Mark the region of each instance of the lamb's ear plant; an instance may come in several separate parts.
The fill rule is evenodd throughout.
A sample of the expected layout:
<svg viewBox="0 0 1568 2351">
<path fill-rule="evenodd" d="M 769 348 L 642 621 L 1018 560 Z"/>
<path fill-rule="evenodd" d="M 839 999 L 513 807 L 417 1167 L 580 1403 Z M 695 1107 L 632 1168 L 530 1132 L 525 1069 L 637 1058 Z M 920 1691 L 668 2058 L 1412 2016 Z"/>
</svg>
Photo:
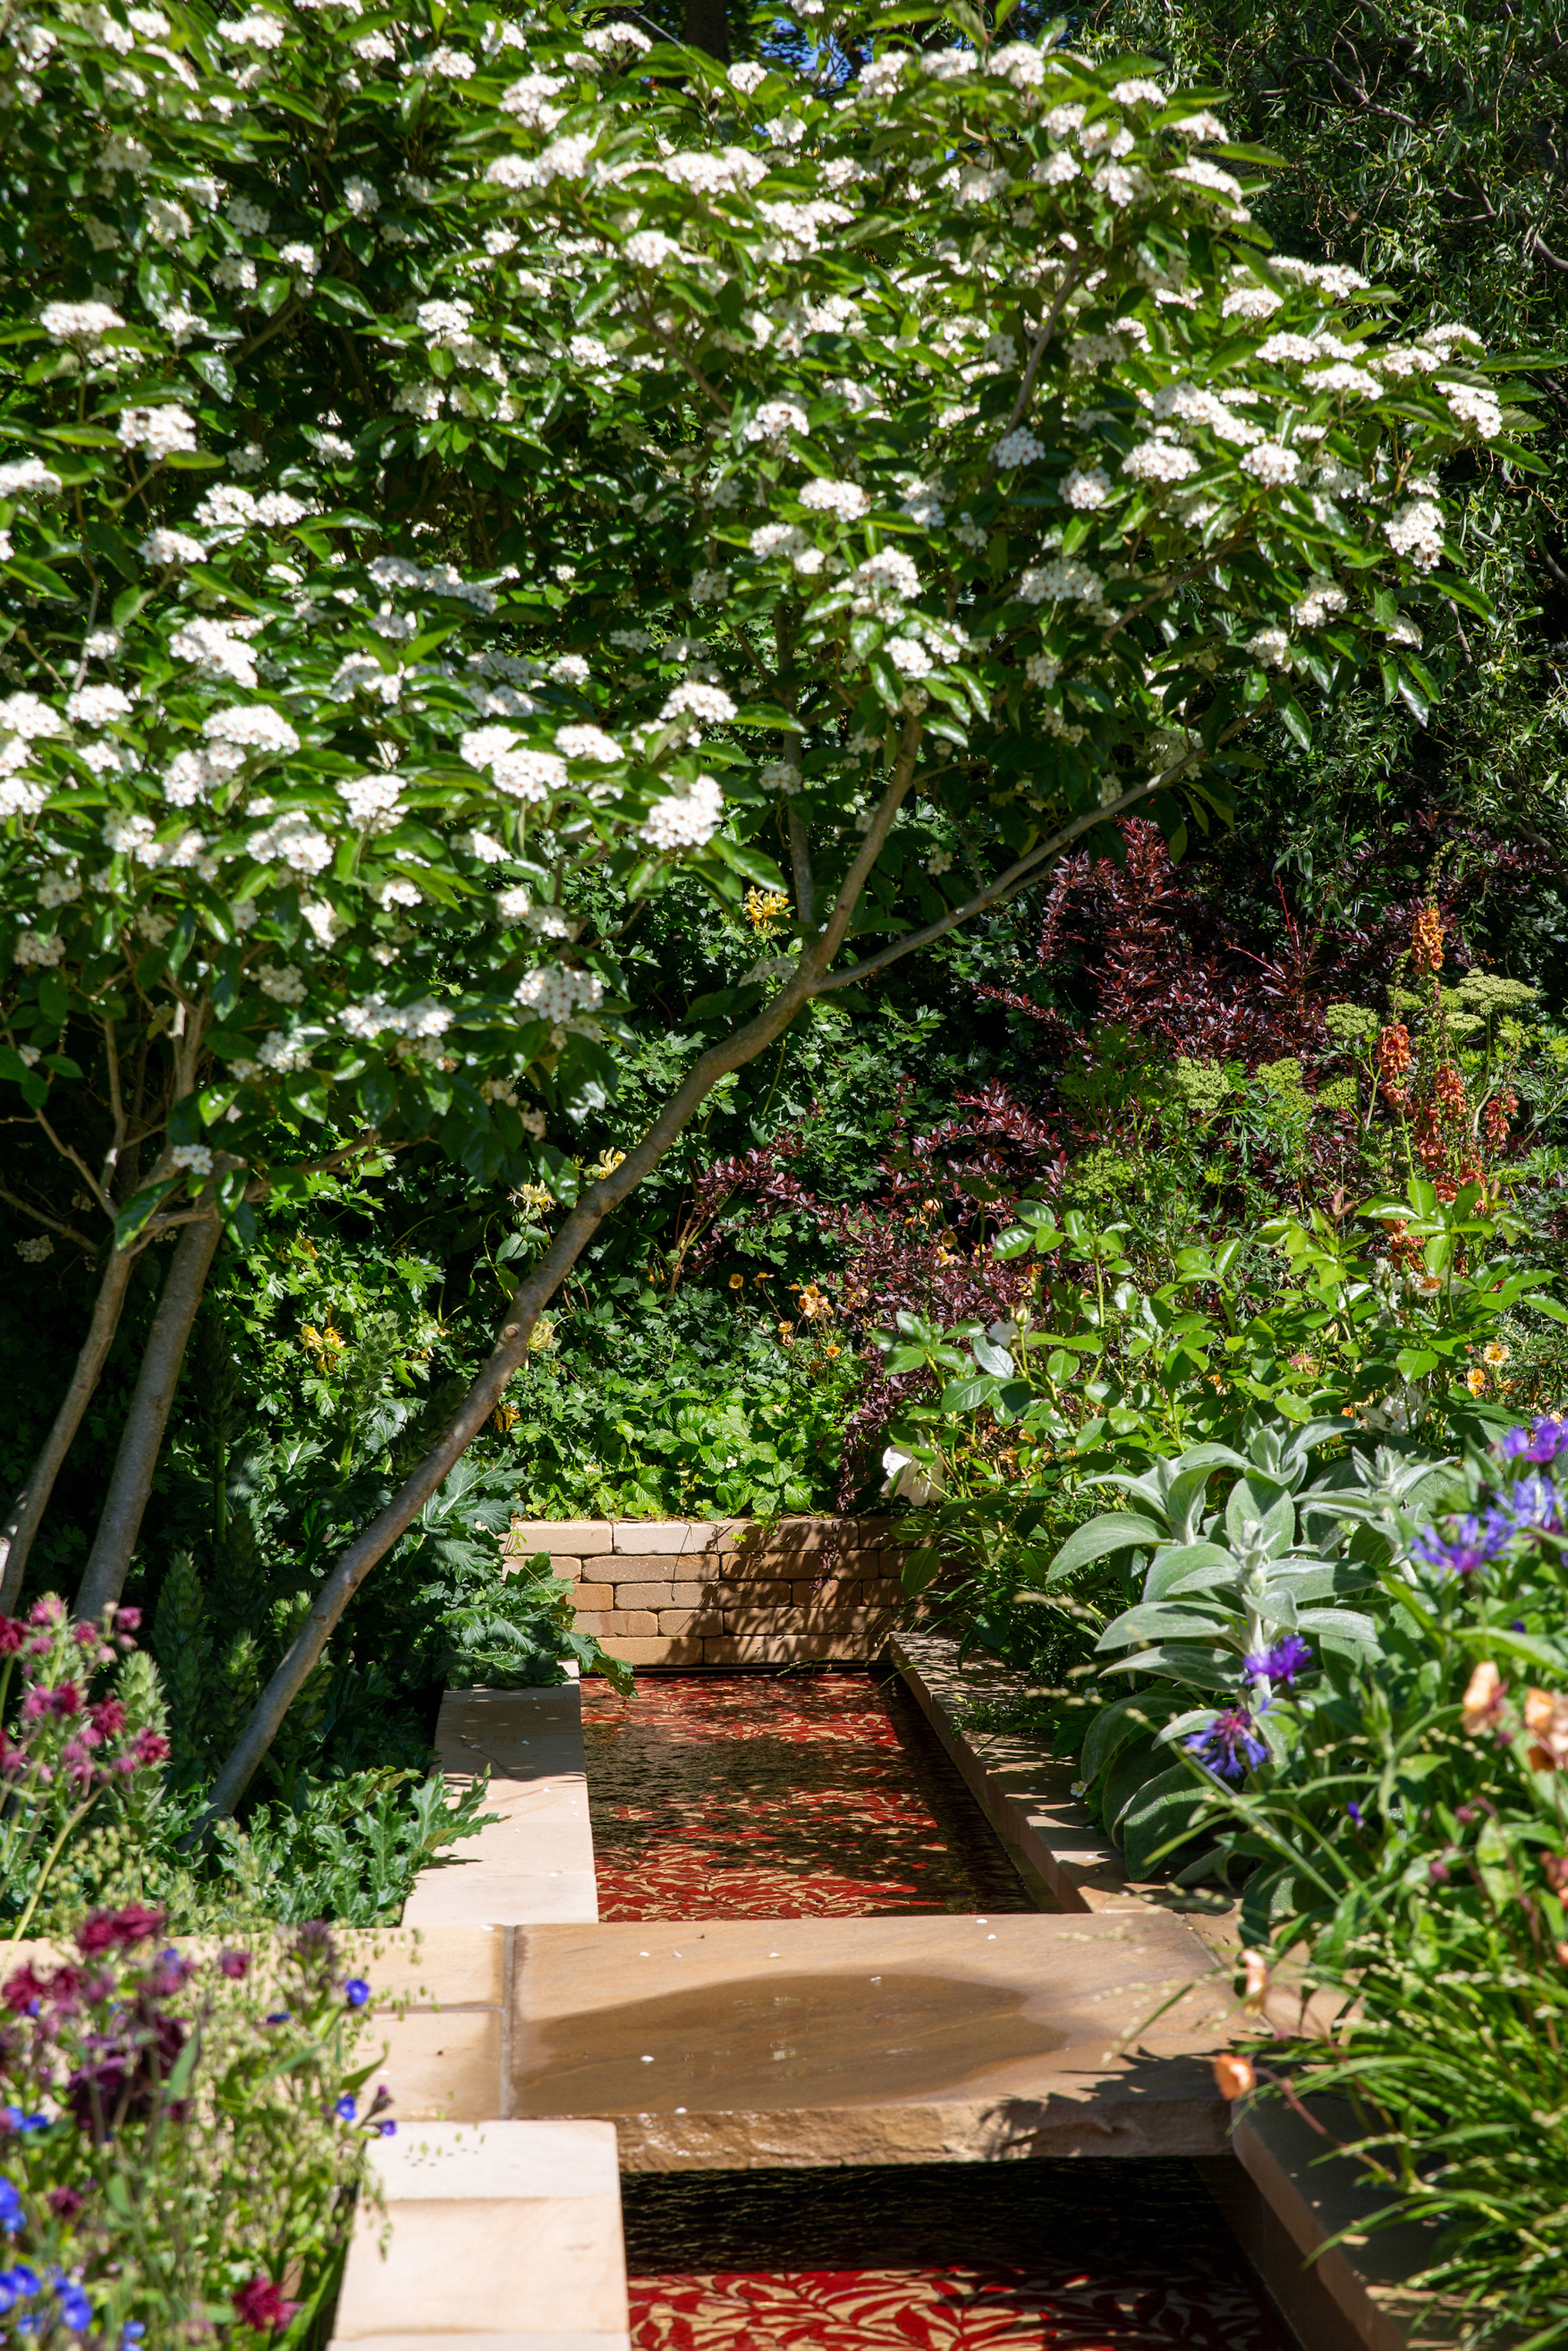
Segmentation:
<svg viewBox="0 0 1568 2351">
<path fill-rule="evenodd" d="M 1085 1521 L 1060 1547 L 1040 1588 L 1044 1598 L 1095 1561 L 1128 1557 L 1140 1596 L 1103 1628 L 1096 1645 L 1101 1681 L 1115 1686 L 1134 1676 L 1142 1686 L 1108 1700 L 1092 1718 L 1079 1762 L 1079 1782 L 1139 1877 L 1207 1821 L 1203 1792 L 1184 1757 L 1189 1752 L 1228 1781 L 1262 1765 L 1272 1748 L 1274 1700 L 1330 1658 L 1356 1660 L 1377 1653 L 1386 1581 L 1402 1525 L 1458 1484 L 1458 1463 L 1380 1448 L 1346 1450 L 1343 1421 L 1294 1424 L 1257 1419 L 1242 1448 L 1202 1444 L 1142 1472 L 1110 1469 L 1086 1479 L 1085 1486 L 1116 1486 L 1125 1505 Z M 1222 1844 L 1182 1855 L 1184 1881 L 1211 1876 L 1228 1857 Z M 1218 1505 L 1209 1491 L 1218 1477 L 1228 1489 Z"/>
<path fill-rule="evenodd" d="M 1271 1968 L 1281 1989 L 1323 1992 L 1317 2011 L 1339 2020 L 1327 2039 L 1278 2029 L 1249 2050 L 1262 2095 L 1280 2086 L 1348 2098 L 1354 2120 L 1343 2138 L 1388 2195 L 1368 2226 L 1419 2218 L 1437 2224 L 1435 2262 L 1423 2283 L 1448 2297 L 1464 2341 L 1557 2346 L 1568 2338 L 1561 2237 L 1568 2193 L 1568 1423 L 1552 1419 L 1506 1438 L 1500 1460 L 1468 1464 L 1466 1509 L 1424 1530 L 1407 1530 L 1384 1588 L 1375 1657 L 1327 1656 L 1322 1676 L 1277 1696 L 1269 1750 L 1241 1786 L 1226 1785 L 1189 1758 L 1207 1822 L 1244 1885 L 1242 1923 L 1258 1970 Z"/>
<path fill-rule="evenodd" d="M 1223 817 L 1248 778 L 1229 748 L 1265 713 L 1310 741 L 1303 700 L 1368 676 L 1427 705 L 1440 690 L 1455 605 L 1486 609 L 1449 540 L 1435 467 L 1482 444 L 1530 464 L 1462 323 L 1400 340 L 1356 271 L 1271 252 L 1247 204 L 1255 169 L 1200 91 L 1171 96 L 1140 58 L 1103 63 L 985 31 L 929 49 L 853 11 L 798 57 L 725 67 L 622 22 L 393 7 L 371 28 L 331 9 L 209 18 L 170 9 L 9 17 L 0 37 L 22 133 L 0 160 L 0 208 L 30 234 L 0 265 L 0 580 L 16 688 L 0 706 L 6 958 L 0 1041 L 37 1239 L 117 1259 L 176 1233 L 163 1301 L 78 1601 L 90 1614 L 120 1592 L 179 1364 L 221 1226 L 244 1245 L 249 1207 L 318 1165 L 434 1142 L 480 1180 L 539 1183 L 563 1213 L 500 1317 L 491 1355 L 433 1444 L 333 1564 L 216 1783 L 218 1809 L 235 1805 L 348 1604 L 492 1415 L 544 1309 L 598 1231 L 736 1071 L 817 1001 L 996 906 L 1130 808 L 1147 809 L 1176 844 Z M 683 1065 L 616 1166 L 579 1178 L 571 1130 L 616 1091 L 624 1018 L 620 943 L 643 900 L 680 880 L 736 906 L 757 885 L 791 900 L 789 941 L 705 1004 Z M 78 1423 L 101 1359 L 91 1332 L 60 1425 Z M 61 1449 L 54 1442 L 28 1488 L 12 1574 Z"/>
</svg>

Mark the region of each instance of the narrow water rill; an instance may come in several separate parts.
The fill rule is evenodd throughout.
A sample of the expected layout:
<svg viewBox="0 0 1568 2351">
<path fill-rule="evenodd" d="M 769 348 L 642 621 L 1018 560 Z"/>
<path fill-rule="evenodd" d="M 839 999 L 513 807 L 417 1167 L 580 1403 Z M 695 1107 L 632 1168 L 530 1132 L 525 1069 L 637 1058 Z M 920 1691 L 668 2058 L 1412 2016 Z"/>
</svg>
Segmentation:
<svg viewBox="0 0 1568 2351">
<path fill-rule="evenodd" d="M 994 2344 L 1078 2351 L 1146 2351 L 1176 2344 L 1205 2351 L 1288 2351 L 1292 2339 L 1242 2256 L 1197 2167 L 1179 2160 L 844 2163 L 782 2169 L 764 2152 L 727 2170 L 632 2170 L 623 2180 L 633 2351 L 778 2351 L 805 2344 L 829 2351 L 965 2351 Z M 643 1675 L 632 1701 L 589 1683 L 582 1695 L 601 1917 L 624 1922 L 970 1915 L 976 1922 L 1038 1907 L 900 1677 L 857 1671 Z M 973 2031 L 984 2033 L 978 1985 L 967 1992 Z M 921 2032 L 914 2029 L 908 2078 L 918 2075 Z M 866 2031 L 879 2030 L 869 1984 Z M 758 2093 L 737 2082 L 738 2107 Z"/>
<path fill-rule="evenodd" d="M 601 1680 L 584 1684 L 583 1711 L 600 1917 L 607 1920 L 883 1916 L 971 1911 L 1026 1911 L 1035 1907 L 900 1679 L 854 1670 L 640 1676 L 633 1698 L 622 1700 Z"/>
<path fill-rule="evenodd" d="M 1040 2351 L 1150 2351 L 1180 2345 L 1191 2351 L 1291 2351 L 1291 2339 L 1246 2268 L 1203 2184 L 1186 2163 L 1074 2161 L 630 2177 L 623 2189 L 633 2351 L 754 2351 L 809 2344 L 826 2351 L 975 2351 L 988 2346 L 1040 2346 Z"/>
</svg>

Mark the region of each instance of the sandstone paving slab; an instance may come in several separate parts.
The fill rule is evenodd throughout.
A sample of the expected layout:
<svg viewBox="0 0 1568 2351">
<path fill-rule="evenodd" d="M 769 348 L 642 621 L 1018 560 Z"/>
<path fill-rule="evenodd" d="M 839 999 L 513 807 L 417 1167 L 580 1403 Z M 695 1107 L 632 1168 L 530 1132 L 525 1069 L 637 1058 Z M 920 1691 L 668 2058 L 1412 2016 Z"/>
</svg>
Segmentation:
<svg viewBox="0 0 1568 2351">
<path fill-rule="evenodd" d="M 599 1916 L 581 1729 L 580 1686 L 574 1682 L 555 1688 L 451 1690 L 442 1699 L 436 1745 L 448 1786 L 459 1791 L 489 1768 L 487 1808 L 499 1816 L 494 1823 L 452 1849 L 452 1856 L 422 1872 L 404 1908 L 404 1927 L 502 1926 L 548 1921 L 588 1922 Z"/>
<path fill-rule="evenodd" d="M 591 1929 L 543 1926 L 517 1935 L 509 2067 L 513 2115 L 598 2116 L 616 2122 L 625 2168 L 983 2159 L 1016 2155 L 1215 2155 L 1224 2147 L 1227 2111 L 1216 2094 L 1207 2053 L 1225 2043 L 1229 1986 L 1212 1978 L 1208 1953 L 1180 1920 L 1156 1913 L 1065 1917 L 1020 1915 L 605 1923 Z"/>
<path fill-rule="evenodd" d="M 338 2311 L 334 2345 L 371 2351 L 371 2346 L 463 2346 L 465 2351 L 515 2346 L 531 2351 L 625 2351 L 628 2340 L 627 2301 L 615 2133 L 602 2123 L 493 2120 L 467 2127 L 432 2124 L 376 2145 L 371 2153 L 385 2198 L 385 2222 L 366 2199 L 352 2241 Z"/>
</svg>

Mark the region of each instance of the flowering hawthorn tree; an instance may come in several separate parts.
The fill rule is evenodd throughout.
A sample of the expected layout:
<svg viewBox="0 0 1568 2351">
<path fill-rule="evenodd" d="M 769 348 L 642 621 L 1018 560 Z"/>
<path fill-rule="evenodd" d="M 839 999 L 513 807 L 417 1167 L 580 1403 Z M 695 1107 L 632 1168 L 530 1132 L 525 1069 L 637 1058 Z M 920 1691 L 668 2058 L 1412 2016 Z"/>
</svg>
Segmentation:
<svg viewBox="0 0 1568 2351">
<path fill-rule="evenodd" d="M 716 1081 L 774 1040 L 812 998 L 866 977 L 1041 876 L 1069 843 L 1143 806 L 1176 843 L 1228 805 L 1241 731 L 1270 709 L 1305 740 L 1299 688 L 1337 694 L 1370 674 L 1424 711 L 1437 688 L 1420 647 L 1471 590 L 1448 544 L 1436 468 L 1506 429 L 1487 367 L 1459 324 L 1402 342 L 1355 272 L 1272 256 L 1246 209 L 1248 154 L 1199 96 L 1171 98 L 1136 59 L 1102 67 L 972 27 L 965 46 L 907 51 L 870 20 L 813 25 L 810 67 L 719 62 L 611 19 L 270 0 L 207 27 L 173 8 L 57 5 L 7 18 L 4 558 L 12 692 L 0 704 L 7 978 L 0 1075 L 115 1237 L 106 1265 L 179 1225 L 163 1359 L 127 1429 L 121 1513 L 96 1547 L 78 1607 L 99 1607 L 122 1579 L 172 1378 L 219 1226 L 308 1158 L 434 1135 L 477 1176 L 544 1180 L 568 1213 L 512 1299 L 485 1370 L 427 1458 L 334 1568 L 216 1791 L 231 1806 L 349 1599 L 484 1424 L 547 1301 L 596 1228 L 667 1150 Z M 729 902 L 789 877 L 793 936 L 707 1010 L 710 1039 L 622 1163 L 582 1186 L 555 1137 L 612 1092 L 625 1017 L 616 940 L 641 900 L 685 872 Z M 49 1204 L 30 1252 L 70 1222 Z"/>
</svg>

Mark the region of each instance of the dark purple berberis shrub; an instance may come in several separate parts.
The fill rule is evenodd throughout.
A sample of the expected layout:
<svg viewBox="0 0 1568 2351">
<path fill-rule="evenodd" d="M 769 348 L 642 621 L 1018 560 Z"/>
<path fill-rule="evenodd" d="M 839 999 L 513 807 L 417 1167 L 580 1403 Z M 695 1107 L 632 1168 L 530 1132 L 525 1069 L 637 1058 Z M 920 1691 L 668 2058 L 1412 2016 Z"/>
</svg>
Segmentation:
<svg viewBox="0 0 1568 2351">
<path fill-rule="evenodd" d="M 320 1921 L 254 1950 L 230 1947 L 193 1956 L 164 1943 L 162 1912 L 134 1903 L 88 1916 L 68 1957 L 40 1945 L 22 1948 L 0 1993 L 0 2346 L 51 2346 L 83 2342 L 123 2351 L 197 2341 L 246 2346 L 268 2340 L 331 2290 L 368 2140 L 392 2131 L 384 2085 L 361 2105 L 371 2066 L 355 2066 L 354 2048 L 372 2013 L 370 1984 L 348 1974 L 332 1932 Z"/>
</svg>

